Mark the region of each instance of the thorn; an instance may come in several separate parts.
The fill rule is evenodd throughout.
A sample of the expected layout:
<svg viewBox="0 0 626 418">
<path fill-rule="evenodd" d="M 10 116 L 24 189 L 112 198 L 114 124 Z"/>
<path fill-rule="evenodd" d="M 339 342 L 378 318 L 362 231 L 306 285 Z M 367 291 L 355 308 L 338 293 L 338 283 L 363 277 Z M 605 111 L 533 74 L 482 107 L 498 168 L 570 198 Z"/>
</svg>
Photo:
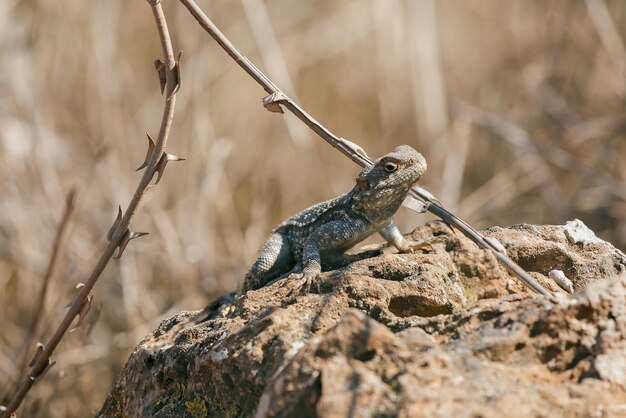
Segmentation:
<svg viewBox="0 0 626 418">
<path fill-rule="evenodd" d="M 446 221 L 442 221 L 445 225 L 446 226 L 449 228 L 454 235 L 458 235 L 456 231 L 450 223 Z"/>
<path fill-rule="evenodd" d="M 134 171 L 138 171 L 146 167 L 148 167 L 147 166 L 155 148 L 155 144 L 149 133 L 146 133 L 148 140 L 148 148 L 145 159 L 141 166 Z"/>
<path fill-rule="evenodd" d="M 89 311 L 91 307 L 93 298 L 93 294 L 90 294 L 85 301 L 85 302 L 81 308 L 77 322 L 75 326 L 69 330 L 70 333 L 74 331 L 79 328 L 82 324 L 85 317 Z"/>
<path fill-rule="evenodd" d="M 173 70 L 174 80 L 175 84 L 169 97 L 174 94 L 180 89 L 181 81 L 181 77 L 180 62 L 182 55 L 183 51 L 180 51 L 175 61 L 175 64 Z"/>
<path fill-rule="evenodd" d="M 182 55 L 182 51 L 180 51 L 175 60 L 175 63 L 171 74 L 173 78 L 173 82 L 174 84 L 172 90 L 168 94 L 168 98 L 174 94 L 180 89 L 181 79 L 180 62 Z M 161 91 L 161 95 L 165 91 L 167 83 L 167 73 L 166 64 L 158 58 L 154 63 L 155 69 L 157 70 Z"/>
<path fill-rule="evenodd" d="M 32 368 L 36 363 L 45 350 L 45 346 L 40 342 L 38 342 L 37 345 L 37 350 L 28 366 Z"/>
<path fill-rule="evenodd" d="M 90 336 L 91 333 L 93 329 L 99 320 L 101 316 L 102 308 L 102 304 L 98 304 L 100 305 L 96 306 L 94 311 L 92 314 L 86 330 L 85 333 L 87 337 Z"/>
<path fill-rule="evenodd" d="M 450 223 L 446 221 L 441 219 L 438 219 L 431 222 L 434 224 L 441 224 L 449 229 L 450 231 L 453 235 L 457 235 L 457 233 L 456 231 Z M 429 203 L 427 203 L 427 206 L 431 204 Z"/>
<path fill-rule="evenodd" d="M 263 99 L 263 105 L 269 112 L 279 113 L 283 114 L 284 112 L 280 104 L 281 101 L 289 101 L 288 97 L 283 93 L 281 91 L 277 91 L 268 96 Z"/>
<path fill-rule="evenodd" d="M 74 304 L 77 298 L 79 293 L 76 293 L 73 298 L 64 308 L 68 308 Z M 78 283 L 75 288 L 78 289 L 79 289 L 85 286 L 84 285 L 83 283 Z"/>
<path fill-rule="evenodd" d="M 34 382 L 43 377 L 50 369 L 50 368 L 56 364 L 56 360 L 55 362 L 50 362 L 49 358 L 48 360 L 48 364 L 44 370 L 37 376 L 32 376 L 34 375 L 28 374 L 27 376 L 30 380 Z"/>
<path fill-rule="evenodd" d="M 433 196 L 433 197 L 431 200 L 433 201 L 431 202 L 443 208 L 443 204 L 438 199 Z"/>
<path fill-rule="evenodd" d="M 107 234 L 107 240 L 110 242 L 113 237 L 114 234 L 122 219 L 122 212 L 121 205 L 118 205 L 118 214 L 115 220 L 108 233 Z"/>
<path fill-rule="evenodd" d="M 419 187 L 415 187 L 413 188 L 420 192 L 419 193 L 425 196 L 426 198 L 434 203 L 438 204 L 438 205 L 443 207 L 439 201 L 434 195 L 427 190 L 423 188 Z"/>
<path fill-rule="evenodd" d="M 344 138 L 340 138 L 341 141 L 346 145 L 356 154 L 367 160 L 371 159 L 370 158 L 364 150 L 357 144 Z"/>
<path fill-rule="evenodd" d="M 165 63 L 159 59 L 158 59 L 154 61 L 154 66 L 157 71 L 158 76 L 160 84 L 161 94 L 164 92 L 166 84 L 166 74 Z"/>
<path fill-rule="evenodd" d="M 164 152 L 156 166 L 156 170 L 158 173 L 157 179 L 154 184 L 154 185 L 158 184 L 162 176 L 166 166 L 169 161 L 183 161 L 186 159 L 181 157 L 180 157 L 170 154 Z"/>
<path fill-rule="evenodd" d="M 146 232 L 131 232 L 127 229 L 125 233 L 120 242 L 118 250 L 118 254 L 112 258 L 119 259 L 122 255 L 129 242 L 134 239 L 144 236 L 149 234 Z"/>
<path fill-rule="evenodd" d="M 496 238 L 488 237 L 484 237 L 484 239 L 492 248 L 494 250 L 506 256 L 508 256 L 507 251 L 503 244 L 498 240 Z"/>
<path fill-rule="evenodd" d="M 38 379 L 44 377 L 47 373 L 56 363 L 56 361 L 52 362 L 51 363 L 49 359 L 48 362 L 48 364 L 46 368 L 43 371 L 37 378 Z"/>
</svg>

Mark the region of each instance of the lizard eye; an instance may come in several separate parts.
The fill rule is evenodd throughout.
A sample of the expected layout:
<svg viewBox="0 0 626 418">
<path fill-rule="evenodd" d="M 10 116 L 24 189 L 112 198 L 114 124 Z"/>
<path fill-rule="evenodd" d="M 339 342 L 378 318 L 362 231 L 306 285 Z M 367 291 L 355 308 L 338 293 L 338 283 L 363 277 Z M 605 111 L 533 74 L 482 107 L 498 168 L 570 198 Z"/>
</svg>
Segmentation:
<svg viewBox="0 0 626 418">
<path fill-rule="evenodd" d="M 386 172 L 391 173 L 395 172 L 398 168 L 398 164 L 395 164 L 397 163 L 390 161 L 388 161 L 383 164 L 383 167 Z"/>
</svg>

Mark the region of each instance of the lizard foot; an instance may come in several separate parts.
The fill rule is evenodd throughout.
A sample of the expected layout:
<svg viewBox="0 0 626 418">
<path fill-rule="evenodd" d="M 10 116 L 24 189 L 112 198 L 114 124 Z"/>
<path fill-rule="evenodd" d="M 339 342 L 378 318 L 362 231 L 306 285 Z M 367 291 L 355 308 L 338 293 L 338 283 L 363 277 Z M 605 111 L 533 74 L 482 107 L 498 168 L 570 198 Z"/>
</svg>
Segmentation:
<svg viewBox="0 0 626 418">
<path fill-rule="evenodd" d="M 319 275 L 316 273 L 299 273 L 295 274 L 292 274 L 286 278 L 289 282 L 292 279 L 297 279 L 293 288 L 288 294 L 288 296 L 292 296 L 305 294 L 310 292 L 313 286 L 317 286 L 318 294 L 320 291 L 320 284 L 318 279 Z"/>
</svg>

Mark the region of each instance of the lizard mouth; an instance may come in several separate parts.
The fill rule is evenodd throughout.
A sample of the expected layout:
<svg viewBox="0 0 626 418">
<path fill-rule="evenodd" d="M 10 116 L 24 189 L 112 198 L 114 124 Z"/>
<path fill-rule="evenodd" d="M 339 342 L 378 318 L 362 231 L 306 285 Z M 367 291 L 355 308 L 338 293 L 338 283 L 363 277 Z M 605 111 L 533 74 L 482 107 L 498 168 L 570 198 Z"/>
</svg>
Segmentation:
<svg viewBox="0 0 626 418">
<path fill-rule="evenodd" d="M 400 181 L 388 184 L 386 184 L 379 189 L 406 189 L 407 190 L 414 186 L 419 180 L 419 178 L 414 179 L 416 180 L 410 182 L 404 181 Z"/>
</svg>

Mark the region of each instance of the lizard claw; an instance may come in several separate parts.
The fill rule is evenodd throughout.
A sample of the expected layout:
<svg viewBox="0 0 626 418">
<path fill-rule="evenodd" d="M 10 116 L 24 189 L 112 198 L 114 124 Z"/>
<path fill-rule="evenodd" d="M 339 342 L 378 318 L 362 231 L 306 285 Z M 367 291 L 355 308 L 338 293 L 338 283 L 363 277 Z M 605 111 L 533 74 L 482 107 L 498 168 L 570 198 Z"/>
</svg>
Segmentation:
<svg viewBox="0 0 626 418">
<path fill-rule="evenodd" d="M 291 275 L 286 279 L 298 279 L 291 291 L 288 294 L 288 296 L 295 296 L 299 294 L 301 295 L 310 292 L 315 281 L 317 285 L 318 294 L 320 290 L 320 285 L 318 280 L 317 282 L 318 275 L 316 274 L 297 273 Z"/>
</svg>

